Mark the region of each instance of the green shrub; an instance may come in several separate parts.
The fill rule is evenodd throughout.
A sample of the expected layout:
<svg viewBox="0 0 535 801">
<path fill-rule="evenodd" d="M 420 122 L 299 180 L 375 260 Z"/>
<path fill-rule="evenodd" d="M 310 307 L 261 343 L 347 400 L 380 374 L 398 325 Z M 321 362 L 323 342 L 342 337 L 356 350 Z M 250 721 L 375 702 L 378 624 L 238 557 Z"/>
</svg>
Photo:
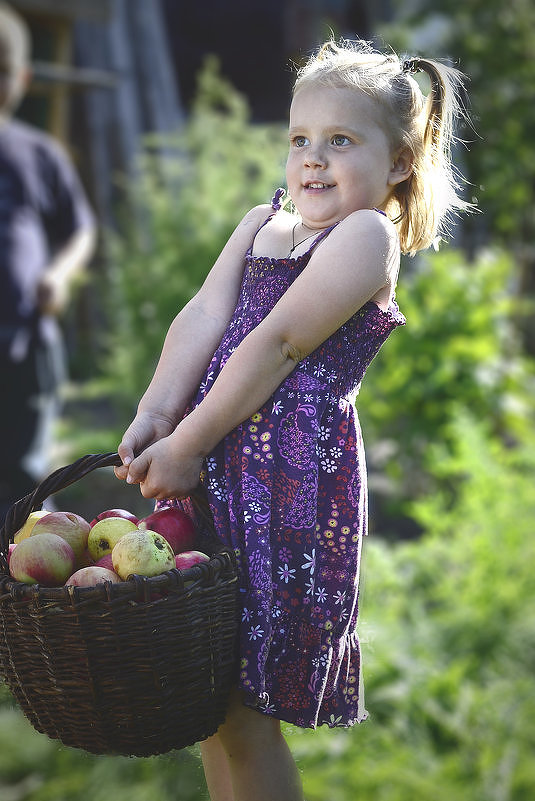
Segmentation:
<svg viewBox="0 0 535 801">
<path fill-rule="evenodd" d="M 520 302 L 514 298 L 514 265 L 508 255 L 497 251 L 487 251 L 473 263 L 468 263 L 461 251 L 446 249 L 420 256 L 411 269 L 402 270 L 397 293 L 398 302 L 407 319 L 407 325 L 393 334 L 370 366 L 357 402 L 368 450 L 371 487 L 376 480 L 384 487 L 388 477 L 392 519 L 405 512 L 405 502 L 437 489 L 437 481 L 431 475 L 423 459 L 430 442 L 451 446 L 451 426 L 460 410 L 469 410 L 474 417 L 486 421 L 490 432 L 505 441 L 521 441 L 533 425 L 534 364 L 523 356 L 516 325 L 522 312 Z"/>
</svg>

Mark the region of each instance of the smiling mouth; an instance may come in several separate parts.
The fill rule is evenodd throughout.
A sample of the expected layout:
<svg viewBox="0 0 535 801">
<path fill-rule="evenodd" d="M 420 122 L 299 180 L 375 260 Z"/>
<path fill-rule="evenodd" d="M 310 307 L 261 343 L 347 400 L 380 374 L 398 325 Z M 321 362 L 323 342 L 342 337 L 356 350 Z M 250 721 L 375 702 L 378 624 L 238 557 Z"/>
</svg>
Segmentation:
<svg viewBox="0 0 535 801">
<path fill-rule="evenodd" d="M 321 190 L 331 188 L 332 185 L 329 185 L 322 182 L 316 181 L 312 181 L 305 184 L 305 189 L 308 190 Z"/>
</svg>

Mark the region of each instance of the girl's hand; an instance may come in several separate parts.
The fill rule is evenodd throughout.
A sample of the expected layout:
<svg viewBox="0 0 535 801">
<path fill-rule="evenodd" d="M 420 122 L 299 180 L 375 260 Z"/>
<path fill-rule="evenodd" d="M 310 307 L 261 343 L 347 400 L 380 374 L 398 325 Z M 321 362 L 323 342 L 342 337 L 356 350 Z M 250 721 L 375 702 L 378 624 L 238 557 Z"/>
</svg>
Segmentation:
<svg viewBox="0 0 535 801">
<path fill-rule="evenodd" d="M 143 496 L 147 498 L 163 499 L 168 498 L 186 498 L 198 485 L 203 460 L 201 456 L 194 456 L 180 451 L 172 437 L 168 436 L 153 444 L 131 462 L 128 469 L 127 482 L 140 484 L 140 489 Z"/>
<path fill-rule="evenodd" d="M 175 425 L 170 419 L 146 412 L 139 412 L 126 431 L 118 448 L 118 453 L 122 460 L 122 466 L 114 468 L 115 475 L 124 481 L 127 477 L 129 472 L 129 467 L 136 455 L 152 444 L 169 435 L 174 429 Z"/>
</svg>

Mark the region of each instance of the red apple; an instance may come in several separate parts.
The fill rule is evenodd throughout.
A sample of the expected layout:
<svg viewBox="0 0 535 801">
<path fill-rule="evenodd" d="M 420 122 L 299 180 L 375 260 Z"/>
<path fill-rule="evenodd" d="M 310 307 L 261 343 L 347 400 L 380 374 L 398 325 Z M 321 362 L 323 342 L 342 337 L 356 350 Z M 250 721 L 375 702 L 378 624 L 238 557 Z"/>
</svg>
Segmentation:
<svg viewBox="0 0 535 801">
<path fill-rule="evenodd" d="M 139 521 L 137 517 L 127 510 L 119 508 L 114 508 L 112 509 L 106 510 L 97 515 L 91 522 L 90 525 L 92 527 L 100 520 L 110 517 L 120 517 L 129 520 L 137 525 Z"/>
<path fill-rule="evenodd" d="M 111 551 L 106 554 L 98 559 L 95 563 L 96 566 L 109 569 L 109 570 L 113 570 L 113 564 Z"/>
<path fill-rule="evenodd" d="M 209 556 L 200 551 L 194 550 L 190 550 L 179 553 L 175 555 L 175 565 L 177 569 L 184 570 L 193 567 L 194 565 L 209 561 Z"/>
<path fill-rule="evenodd" d="M 117 583 L 121 581 L 120 577 L 112 570 L 95 565 L 91 565 L 80 569 L 75 572 L 65 581 L 65 585 L 70 585 L 82 587 L 97 586 L 95 585 L 109 581 L 113 583 Z"/>
<path fill-rule="evenodd" d="M 181 509 L 177 507 L 168 507 L 154 512 L 139 523 L 139 529 L 145 528 L 158 533 L 168 541 L 172 548 L 175 554 L 187 550 L 192 549 L 196 543 L 197 535 L 195 524 L 189 515 Z"/>
<path fill-rule="evenodd" d="M 40 583 L 44 586 L 61 586 L 74 571 L 76 561 L 74 551 L 67 541 L 58 535 L 52 533 L 44 532 L 37 536 L 31 536 L 21 541 L 13 551 L 10 560 L 10 573 L 15 580 L 30 584 Z"/>
</svg>

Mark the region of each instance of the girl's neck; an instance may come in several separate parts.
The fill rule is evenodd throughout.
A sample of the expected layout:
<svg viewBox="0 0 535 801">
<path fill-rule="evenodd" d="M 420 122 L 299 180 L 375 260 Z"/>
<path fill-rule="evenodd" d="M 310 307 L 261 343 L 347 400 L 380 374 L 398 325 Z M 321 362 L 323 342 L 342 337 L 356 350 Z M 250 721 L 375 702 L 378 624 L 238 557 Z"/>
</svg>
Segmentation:
<svg viewBox="0 0 535 801">
<path fill-rule="evenodd" d="M 292 228 L 292 245 L 288 254 L 288 258 L 292 256 L 293 252 L 303 243 L 315 236 L 320 234 L 323 229 L 314 229 L 308 226 L 299 219 Z M 296 233 L 299 226 L 303 229 L 300 236 Z M 305 236 L 301 234 L 308 232 Z"/>
</svg>

